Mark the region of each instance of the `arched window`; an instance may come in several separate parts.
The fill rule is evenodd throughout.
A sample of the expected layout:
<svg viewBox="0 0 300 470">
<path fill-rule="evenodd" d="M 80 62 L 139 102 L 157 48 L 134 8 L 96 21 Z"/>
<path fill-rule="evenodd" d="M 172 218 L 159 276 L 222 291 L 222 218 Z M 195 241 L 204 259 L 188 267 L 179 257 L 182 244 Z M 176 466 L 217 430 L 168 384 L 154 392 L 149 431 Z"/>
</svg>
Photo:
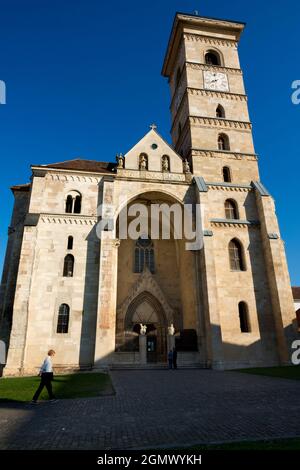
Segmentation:
<svg viewBox="0 0 300 470">
<path fill-rule="evenodd" d="M 223 107 L 224 106 L 218 105 L 217 109 L 216 110 L 216 117 L 219 118 L 225 118 L 225 111 Z"/>
<path fill-rule="evenodd" d="M 63 277 L 73 277 L 74 267 L 74 256 L 70 254 L 69 254 L 65 257 L 64 262 Z"/>
<path fill-rule="evenodd" d="M 214 51 L 208 51 L 205 55 L 205 63 L 208 65 L 212 65 L 217 66 L 221 65 L 220 55 L 216 52 Z"/>
<path fill-rule="evenodd" d="M 73 248 L 73 237 L 71 236 L 69 236 L 68 239 L 67 249 L 70 250 L 74 249 Z"/>
<path fill-rule="evenodd" d="M 243 249 L 241 243 L 236 239 L 234 239 L 230 241 L 229 246 L 229 251 L 230 267 L 232 271 L 245 271 L 245 265 L 243 257 Z"/>
<path fill-rule="evenodd" d="M 57 333 L 68 333 L 69 322 L 70 308 L 67 304 L 61 304 L 59 308 L 58 320 L 57 325 Z"/>
<path fill-rule="evenodd" d="M 66 205 L 65 212 L 68 213 L 72 213 L 73 205 L 73 197 L 70 195 L 68 195 L 66 201 Z"/>
<path fill-rule="evenodd" d="M 81 195 L 77 195 L 75 198 L 74 205 L 74 213 L 79 214 L 81 213 Z"/>
<path fill-rule="evenodd" d="M 251 332 L 250 324 L 249 320 L 248 307 L 246 303 L 244 302 L 240 302 L 238 306 L 239 311 L 240 329 L 242 333 L 247 333 Z"/>
<path fill-rule="evenodd" d="M 220 134 L 218 137 L 218 149 L 221 150 L 225 150 L 229 151 L 230 149 L 230 145 L 228 136 L 225 134 Z"/>
<path fill-rule="evenodd" d="M 65 212 L 67 213 L 71 213 L 80 214 L 81 212 L 82 197 L 80 193 L 76 191 L 72 191 L 67 195 L 65 207 Z"/>
<path fill-rule="evenodd" d="M 223 175 L 223 181 L 226 182 L 230 182 L 232 181 L 230 169 L 229 167 L 223 167 L 222 171 Z"/>
<path fill-rule="evenodd" d="M 135 244 L 134 257 L 134 272 L 139 273 L 143 272 L 144 268 L 147 267 L 152 274 L 155 272 L 154 254 L 154 250 L 153 243 L 150 238 L 139 238 Z"/>
<path fill-rule="evenodd" d="M 142 170 L 148 170 L 148 155 L 144 153 L 141 153 L 139 157 L 139 169 Z"/>
<path fill-rule="evenodd" d="M 239 219 L 238 209 L 237 204 L 234 200 L 230 199 L 229 199 L 225 201 L 225 215 L 226 219 L 232 219 L 230 220 Z"/>
<path fill-rule="evenodd" d="M 162 158 L 161 162 L 162 164 L 162 171 L 170 171 L 170 159 L 168 155 L 163 155 Z"/>
</svg>

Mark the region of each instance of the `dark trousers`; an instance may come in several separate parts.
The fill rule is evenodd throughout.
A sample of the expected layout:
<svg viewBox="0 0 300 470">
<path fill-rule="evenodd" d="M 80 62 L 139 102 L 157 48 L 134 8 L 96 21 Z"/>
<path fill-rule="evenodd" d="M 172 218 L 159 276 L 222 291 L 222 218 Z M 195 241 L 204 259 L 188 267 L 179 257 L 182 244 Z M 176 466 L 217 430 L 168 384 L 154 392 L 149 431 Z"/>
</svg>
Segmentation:
<svg viewBox="0 0 300 470">
<path fill-rule="evenodd" d="M 51 399 L 55 398 L 54 397 L 52 390 L 52 386 L 51 381 L 53 377 L 53 374 L 51 373 L 42 373 L 41 380 L 40 384 L 33 397 L 33 399 L 35 402 L 38 398 L 44 387 L 46 387 L 49 395 L 50 400 Z"/>
<path fill-rule="evenodd" d="M 173 363 L 172 359 L 168 359 L 169 369 L 172 369 L 172 363 Z"/>
<path fill-rule="evenodd" d="M 173 358 L 173 368 L 176 369 L 177 369 L 177 358 Z"/>
</svg>

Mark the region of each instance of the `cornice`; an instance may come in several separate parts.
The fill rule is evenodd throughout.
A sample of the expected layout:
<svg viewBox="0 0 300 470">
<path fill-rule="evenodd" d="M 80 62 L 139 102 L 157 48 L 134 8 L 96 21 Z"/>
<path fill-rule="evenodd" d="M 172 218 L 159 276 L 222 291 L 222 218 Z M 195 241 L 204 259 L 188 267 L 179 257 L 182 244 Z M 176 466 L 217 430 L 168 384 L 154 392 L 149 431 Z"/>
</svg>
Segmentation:
<svg viewBox="0 0 300 470">
<path fill-rule="evenodd" d="M 220 182 L 222 183 L 210 183 L 206 182 L 206 184 L 210 190 L 220 190 L 230 192 L 234 192 L 232 191 L 239 192 L 249 192 L 253 191 L 253 189 L 251 185 L 245 185 Z"/>
<path fill-rule="evenodd" d="M 215 71 L 228 73 L 236 75 L 243 75 L 243 73 L 241 69 L 234 68 L 221 66 L 212 65 L 201 63 L 187 61 L 186 64 L 185 62 L 187 68 L 196 69 L 194 70 L 211 71 Z"/>
<path fill-rule="evenodd" d="M 188 94 L 192 95 L 209 96 L 209 97 L 227 99 L 239 101 L 247 101 L 247 95 L 234 93 L 217 91 L 213 90 L 208 90 L 200 88 L 197 88 L 187 87 L 187 90 Z"/>
<path fill-rule="evenodd" d="M 210 222 L 212 226 L 219 227 L 229 227 L 236 226 L 240 228 L 244 228 L 251 227 L 251 228 L 255 227 L 259 227 L 260 224 L 259 221 L 253 221 L 243 220 L 237 219 L 239 220 L 225 219 L 211 219 Z"/>
<path fill-rule="evenodd" d="M 100 176 L 91 176 L 90 172 L 84 173 L 86 172 L 81 172 L 72 170 L 68 170 L 48 169 L 46 170 L 33 168 L 33 177 L 38 176 L 43 177 L 47 180 L 56 181 L 69 182 L 73 182 L 77 181 L 80 182 L 99 183 L 104 176 L 107 176 L 107 174 L 97 174 Z"/>
<path fill-rule="evenodd" d="M 219 158 L 225 158 L 241 160 L 246 159 L 252 161 L 256 161 L 258 160 L 258 156 L 257 154 L 249 153 L 245 153 L 229 151 L 217 150 L 202 149 L 196 148 L 192 148 L 190 153 L 194 156 L 206 157 Z"/>
<path fill-rule="evenodd" d="M 50 223 L 62 225 L 88 225 L 93 226 L 98 222 L 98 218 L 94 216 L 88 216 L 77 214 L 79 215 L 71 214 L 60 214 L 40 213 L 40 220 L 44 223 Z"/>
<path fill-rule="evenodd" d="M 200 34 L 184 32 L 183 36 L 187 41 L 200 42 L 211 45 L 224 46 L 230 47 L 237 48 L 238 44 L 238 42 L 234 40 L 217 38 L 212 36 L 203 36 L 203 32 L 200 36 Z"/>
<path fill-rule="evenodd" d="M 215 127 L 225 129 L 239 129 L 252 131 L 252 126 L 250 122 L 241 121 L 224 119 L 225 118 L 219 118 L 200 116 L 189 116 L 190 121 L 192 124 L 196 124 L 196 123 L 200 124 L 205 127 Z"/>
</svg>

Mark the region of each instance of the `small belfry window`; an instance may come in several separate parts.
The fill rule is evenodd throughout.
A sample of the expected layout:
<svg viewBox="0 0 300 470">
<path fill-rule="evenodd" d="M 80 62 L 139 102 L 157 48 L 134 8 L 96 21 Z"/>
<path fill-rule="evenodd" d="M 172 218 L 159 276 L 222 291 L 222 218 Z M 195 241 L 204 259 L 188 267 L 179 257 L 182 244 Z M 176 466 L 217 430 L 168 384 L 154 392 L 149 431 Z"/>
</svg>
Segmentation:
<svg viewBox="0 0 300 470">
<path fill-rule="evenodd" d="M 70 250 L 74 249 L 73 248 L 73 237 L 71 236 L 69 236 L 68 239 L 67 249 Z"/>
<path fill-rule="evenodd" d="M 232 271 L 245 271 L 245 265 L 243 257 L 243 249 L 241 244 L 238 240 L 234 239 L 230 241 L 229 246 L 229 253 L 230 267 Z"/>
<path fill-rule="evenodd" d="M 134 255 L 134 273 L 142 273 L 146 266 L 153 275 L 155 271 L 154 252 L 153 241 L 149 238 L 139 238 L 135 244 Z"/>
<path fill-rule="evenodd" d="M 218 137 L 218 149 L 221 150 L 230 150 L 230 145 L 228 136 L 225 134 L 220 134 Z"/>
<path fill-rule="evenodd" d="M 67 304 L 61 304 L 59 308 L 58 318 L 57 325 L 57 333 L 68 333 L 69 324 L 70 308 Z"/>
<path fill-rule="evenodd" d="M 68 195 L 66 201 L 66 205 L 65 212 L 68 213 L 72 213 L 73 205 L 73 199 L 71 195 Z"/>
<path fill-rule="evenodd" d="M 79 214 L 81 213 L 82 197 L 80 193 L 76 191 L 72 191 L 71 193 L 67 195 L 65 205 L 65 213 L 70 213 Z"/>
<path fill-rule="evenodd" d="M 70 254 L 68 254 L 64 259 L 64 266 L 63 273 L 63 277 L 73 277 L 74 269 L 74 256 Z"/>
<path fill-rule="evenodd" d="M 225 118 L 225 112 L 224 108 L 220 105 L 219 104 L 216 110 L 216 117 L 219 118 Z"/>
<path fill-rule="evenodd" d="M 230 199 L 229 199 L 225 201 L 225 215 L 226 219 L 232 219 L 230 220 L 239 219 L 238 209 L 237 204 L 234 200 Z"/>
<path fill-rule="evenodd" d="M 208 51 L 205 55 L 205 63 L 208 65 L 212 65 L 216 66 L 221 65 L 221 62 L 220 57 L 218 53 L 214 51 Z"/>
<path fill-rule="evenodd" d="M 246 303 L 244 302 L 240 302 L 238 307 L 239 309 L 239 315 L 240 327 L 241 333 L 247 333 L 251 332 L 251 329 L 249 320 L 248 307 Z"/>
<path fill-rule="evenodd" d="M 228 182 L 228 183 L 232 181 L 230 169 L 229 167 L 223 167 L 222 172 L 223 176 L 223 180 L 224 182 Z"/>
</svg>

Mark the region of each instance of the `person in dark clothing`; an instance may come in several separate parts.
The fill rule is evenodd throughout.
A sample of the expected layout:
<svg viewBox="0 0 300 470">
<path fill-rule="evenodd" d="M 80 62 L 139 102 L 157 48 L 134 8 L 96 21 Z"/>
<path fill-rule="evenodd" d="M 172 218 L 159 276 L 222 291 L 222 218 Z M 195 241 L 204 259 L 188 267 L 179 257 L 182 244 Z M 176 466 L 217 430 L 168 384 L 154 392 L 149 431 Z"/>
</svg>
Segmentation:
<svg viewBox="0 0 300 470">
<path fill-rule="evenodd" d="M 173 352 L 171 349 L 168 354 L 168 359 L 169 369 L 172 369 L 173 361 Z"/>
<path fill-rule="evenodd" d="M 54 350 L 50 350 L 49 349 L 48 354 L 43 363 L 40 370 L 39 375 L 41 377 L 41 381 L 39 386 L 35 393 L 31 402 L 33 404 L 37 404 L 37 402 L 38 398 L 44 387 L 46 387 L 48 392 L 50 401 L 56 401 L 55 397 L 53 394 L 51 380 L 52 382 L 53 378 L 52 357 L 56 354 Z"/>
<path fill-rule="evenodd" d="M 175 347 L 173 349 L 173 356 L 172 354 L 173 360 L 173 368 L 176 369 L 177 369 L 177 351 Z"/>
</svg>

